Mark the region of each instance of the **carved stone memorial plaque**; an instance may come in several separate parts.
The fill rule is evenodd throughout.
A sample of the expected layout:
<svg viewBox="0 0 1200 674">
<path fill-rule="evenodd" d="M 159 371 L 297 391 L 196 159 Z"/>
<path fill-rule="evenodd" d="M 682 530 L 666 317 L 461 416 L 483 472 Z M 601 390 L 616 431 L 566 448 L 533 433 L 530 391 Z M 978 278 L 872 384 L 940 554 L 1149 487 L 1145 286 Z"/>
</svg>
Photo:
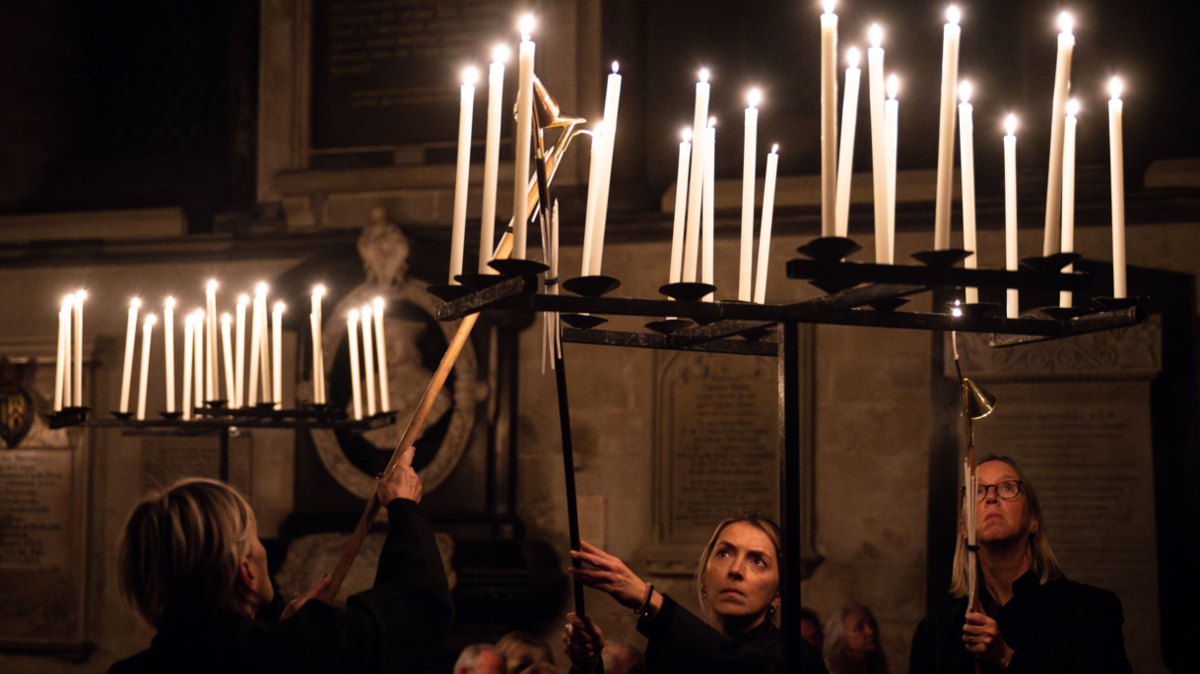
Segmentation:
<svg viewBox="0 0 1200 674">
<path fill-rule="evenodd" d="M 984 341 L 969 336 L 963 343 L 963 372 L 987 386 L 999 399 L 995 414 L 975 424 L 977 453 L 1010 455 L 1021 465 L 1025 475 L 1037 488 L 1049 540 L 1068 578 L 1114 591 L 1123 603 L 1126 649 L 1136 672 L 1166 672 L 1161 656 L 1151 431 L 1150 383 L 1161 367 L 1159 328 L 1155 323 L 1131 328 L 1008 349 L 989 349 Z"/>
</svg>

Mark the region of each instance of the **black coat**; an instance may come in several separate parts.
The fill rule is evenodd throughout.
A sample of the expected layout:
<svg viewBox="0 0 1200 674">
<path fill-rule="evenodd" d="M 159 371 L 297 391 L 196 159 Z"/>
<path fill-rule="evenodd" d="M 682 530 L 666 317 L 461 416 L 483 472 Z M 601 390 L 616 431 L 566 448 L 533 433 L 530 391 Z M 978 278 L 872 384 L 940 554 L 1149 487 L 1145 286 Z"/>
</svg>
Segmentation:
<svg viewBox="0 0 1200 674">
<path fill-rule="evenodd" d="M 113 665 L 109 674 L 131 674 L 236 672 L 250 674 L 289 674 L 347 672 L 422 672 L 451 627 L 453 608 L 440 554 L 432 530 L 420 506 L 409 500 L 396 498 L 388 503 L 389 531 L 382 550 L 373 589 L 351 596 L 344 610 L 316 600 L 308 601 L 298 612 L 271 629 L 247 617 L 228 615 L 159 631 L 149 649 Z"/>
<path fill-rule="evenodd" d="M 1013 583 L 1013 597 L 1001 607 L 982 589 L 980 599 L 989 616 L 997 621 L 1001 635 L 1014 654 L 1007 670 L 1008 674 L 1129 674 L 1132 670 L 1125 651 L 1122 629 L 1123 615 L 1119 599 L 1111 592 L 1062 578 L 1041 585 L 1034 572 L 1030 571 Z M 975 657 L 966 650 L 962 637 L 967 603 L 966 597 L 949 601 L 921 622 L 914 636 L 910 658 L 909 674 L 973 674 Z"/>
<path fill-rule="evenodd" d="M 769 620 L 747 633 L 734 638 L 723 637 L 708 624 L 664 595 L 663 605 L 654 618 L 639 620 L 637 629 L 649 639 L 644 668 L 635 667 L 629 674 L 755 674 L 784 674 L 782 632 Z M 800 668 L 796 674 L 827 674 L 821 655 L 809 643 L 801 641 L 799 653 Z"/>
</svg>

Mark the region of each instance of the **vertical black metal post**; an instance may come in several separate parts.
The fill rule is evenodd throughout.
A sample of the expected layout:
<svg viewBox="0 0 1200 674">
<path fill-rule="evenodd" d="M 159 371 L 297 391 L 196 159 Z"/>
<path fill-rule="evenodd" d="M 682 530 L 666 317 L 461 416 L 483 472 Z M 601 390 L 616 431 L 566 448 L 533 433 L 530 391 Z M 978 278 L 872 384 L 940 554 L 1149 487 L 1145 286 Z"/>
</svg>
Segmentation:
<svg viewBox="0 0 1200 674">
<path fill-rule="evenodd" d="M 571 549 L 580 551 L 580 543 L 572 440 L 570 422 L 570 416 L 564 360 L 560 352 L 556 350 L 555 359 L 555 367 L 560 423 L 562 438 L 562 447 L 568 516 L 569 536 Z M 573 580 L 575 607 L 576 614 L 582 618 L 585 614 L 583 586 L 578 580 Z M 573 559 L 572 566 L 579 569 L 582 563 Z"/>
<path fill-rule="evenodd" d="M 230 431 L 229 427 L 223 427 L 219 434 L 220 439 L 219 460 L 219 477 L 222 482 L 228 483 L 229 479 L 229 462 L 230 440 Z"/>
<path fill-rule="evenodd" d="M 792 321 L 779 324 L 778 357 L 780 468 L 779 472 L 780 524 L 783 535 L 783 557 L 781 571 L 782 623 L 785 671 L 799 671 L 800 622 L 798 616 L 801 598 L 800 586 L 801 572 L 800 499 L 800 387 L 799 332 L 798 325 Z"/>
</svg>

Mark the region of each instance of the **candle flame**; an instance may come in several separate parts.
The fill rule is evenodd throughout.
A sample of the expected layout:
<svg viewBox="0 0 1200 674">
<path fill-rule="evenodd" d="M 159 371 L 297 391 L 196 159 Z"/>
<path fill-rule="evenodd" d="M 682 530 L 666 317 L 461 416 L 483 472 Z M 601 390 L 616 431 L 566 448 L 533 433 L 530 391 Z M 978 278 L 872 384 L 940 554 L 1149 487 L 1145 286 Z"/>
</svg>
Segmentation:
<svg viewBox="0 0 1200 674">
<path fill-rule="evenodd" d="M 1064 11 L 1060 14 L 1058 22 L 1063 35 L 1072 35 L 1073 27 L 1073 18 L 1069 13 Z"/>
<path fill-rule="evenodd" d="M 273 306 L 273 311 L 277 313 L 282 313 L 286 308 L 286 304 L 282 301 L 277 301 Z"/>
<path fill-rule="evenodd" d="M 715 127 L 717 123 L 717 118 L 715 117 L 710 117 L 708 121 L 708 123 L 707 128 L 711 129 L 715 128 Z"/>
<path fill-rule="evenodd" d="M 384 299 L 380 296 L 374 297 L 373 303 L 376 314 L 382 316 L 384 308 Z"/>
<path fill-rule="evenodd" d="M 860 62 L 860 53 L 858 49 L 851 47 L 847 53 L 848 69 L 853 69 L 858 67 Z"/>
<path fill-rule="evenodd" d="M 1066 107 L 1066 114 L 1071 117 L 1076 117 L 1078 113 L 1079 109 L 1079 103 L 1077 99 L 1072 99 L 1067 102 Z"/>
<path fill-rule="evenodd" d="M 187 315 L 185 318 L 185 328 L 189 329 L 193 329 L 195 324 L 195 317 L 191 315 Z"/>
<path fill-rule="evenodd" d="M 87 299 L 88 295 L 87 291 L 80 289 L 74 294 L 76 303 L 81 304 Z"/>
<path fill-rule="evenodd" d="M 62 303 L 62 309 L 68 309 L 73 307 L 75 298 L 74 294 L 70 294 L 65 296 Z"/>
<path fill-rule="evenodd" d="M 889 76 L 887 83 L 887 94 L 890 99 L 895 100 L 898 94 L 899 86 L 899 82 L 898 77 L 894 74 Z"/>
<path fill-rule="evenodd" d="M 231 325 L 232 319 L 231 315 L 226 312 L 221 315 L 221 322 L 222 326 L 227 327 Z"/>
<path fill-rule="evenodd" d="M 873 48 L 877 48 L 881 47 L 883 36 L 883 29 L 877 24 L 873 24 L 868 31 L 868 36 Z"/>
<path fill-rule="evenodd" d="M 499 44 L 494 47 L 492 51 L 492 58 L 494 63 L 500 64 L 505 63 L 509 60 L 511 53 L 510 48 L 504 44 Z"/>
<path fill-rule="evenodd" d="M 147 326 L 152 326 L 156 323 L 157 319 L 155 314 L 151 313 L 145 317 L 144 324 Z"/>
<path fill-rule="evenodd" d="M 358 321 L 360 313 L 358 309 L 351 309 L 348 313 L 349 320 L 354 321 Z"/>
<path fill-rule="evenodd" d="M 1009 114 L 1005 121 L 1005 128 L 1007 135 L 1014 136 L 1017 126 L 1017 117 L 1013 114 Z"/>
<path fill-rule="evenodd" d="M 967 105 L 973 92 L 973 87 L 969 81 L 963 80 L 959 86 L 959 94 L 961 102 Z"/>
<path fill-rule="evenodd" d="M 960 317 L 964 314 L 961 307 L 961 303 L 959 300 L 955 300 L 954 304 L 951 308 L 951 312 L 952 316 L 956 317 Z"/>
<path fill-rule="evenodd" d="M 1119 100 L 1123 91 L 1123 84 L 1119 78 L 1120 77 L 1114 77 L 1110 80 L 1109 91 L 1113 100 Z"/>
<path fill-rule="evenodd" d="M 365 319 L 371 317 L 373 313 L 372 305 L 368 304 L 364 304 L 361 309 L 361 314 Z"/>
<path fill-rule="evenodd" d="M 698 75 L 700 83 L 708 83 L 710 75 L 710 71 L 706 68 L 701 68 Z"/>
<path fill-rule="evenodd" d="M 836 6 L 836 0 L 824 0 L 823 7 L 824 5 L 824 13 L 829 14 L 833 13 Z"/>
<path fill-rule="evenodd" d="M 518 29 L 522 36 L 522 41 L 529 41 L 532 31 L 536 25 L 536 18 L 531 14 L 526 14 L 521 17 L 518 23 Z"/>
<path fill-rule="evenodd" d="M 479 76 L 479 72 L 477 68 L 473 66 L 465 68 L 462 72 L 462 79 L 463 85 L 472 86 L 478 81 Z"/>
<path fill-rule="evenodd" d="M 747 96 L 749 107 L 754 108 L 761 102 L 762 94 L 761 90 L 757 88 L 754 88 L 749 91 Z"/>
<path fill-rule="evenodd" d="M 219 286 L 217 280 L 213 279 L 208 282 L 206 287 L 207 291 L 211 292 L 215 292 Z"/>
<path fill-rule="evenodd" d="M 243 294 L 238 297 L 237 302 L 238 306 L 244 306 L 249 304 L 250 300 L 249 295 Z"/>
<path fill-rule="evenodd" d="M 954 5 L 950 5 L 947 9 L 946 15 L 948 23 L 955 25 L 959 25 L 961 18 L 961 11 Z"/>
<path fill-rule="evenodd" d="M 256 295 L 265 295 L 268 290 L 268 284 L 264 282 L 261 282 L 256 285 L 255 291 Z"/>
<path fill-rule="evenodd" d="M 314 287 L 313 291 L 313 295 L 318 298 L 324 297 L 326 293 L 326 289 L 324 285 L 319 284 Z"/>
<path fill-rule="evenodd" d="M 174 310 L 176 304 L 176 299 L 172 296 L 168 296 L 164 301 L 164 305 L 166 309 Z"/>
<path fill-rule="evenodd" d="M 131 298 L 130 304 L 131 308 L 135 309 L 139 309 L 141 306 L 141 301 L 138 297 Z"/>
<path fill-rule="evenodd" d="M 691 128 L 684 128 L 681 133 L 682 142 L 687 143 L 691 143 L 693 136 L 693 132 Z"/>
<path fill-rule="evenodd" d="M 617 74 L 619 71 L 619 64 L 618 62 L 614 60 L 611 67 L 612 71 L 613 74 Z"/>
<path fill-rule="evenodd" d="M 778 153 L 779 145 L 774 143 L 771 150 L 771 154 L 776 154 Z"/>
<path fill-rule="evenodd" d="M 193 313 L 197 322 L 202 323 L 205 317 L 205 312 L 202 308 L 197 308 Z"/>
</svg>

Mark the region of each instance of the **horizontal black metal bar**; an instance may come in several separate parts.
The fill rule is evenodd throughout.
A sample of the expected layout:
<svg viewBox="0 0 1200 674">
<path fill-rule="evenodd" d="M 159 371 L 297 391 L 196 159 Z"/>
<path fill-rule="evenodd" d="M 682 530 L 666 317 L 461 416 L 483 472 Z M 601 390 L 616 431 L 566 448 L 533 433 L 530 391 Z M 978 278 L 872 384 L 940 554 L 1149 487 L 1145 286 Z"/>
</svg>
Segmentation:
<svg viewBox="0 0 1200 674">
<path fill-rule="evenodd" d="M 800 258 L 787 262 L 787 277 L 794 279 L 814 279 L 862 283 L 919 284 L 934 287 L 968 287 L 1087 291 L 1091 290 L 1091 278 L 1085 273 L 1060 273 L 1026 270 L 1010 271 L 989 269 L 945 268 L 916 265 L 892 265 L 850 262 L 829 262 Z"/>
<path fill-rule="evenodd" d="M 397 417 L 393 411 L 361 420 L 346 419 L 334 421 L 327 421 L 307 419 L 276 419 L 245 416 L 237 417 L 206 417 L 187 420 L 177 419 L 173 420 L 157 419 L 139 421 L 102 418 L 88 420 L 77 424 L 84 427 L 117 428 L 125 435 L 207 435 L 216 434 L 226 429 L 322 429 L 352 431 L 367 431 L 394 424 Z"/>
<path fill-rule="evenodd" d="M 667 336 L 651 333 L 595 330 L 582 330 L 563 326 L 563 341 L 575 343 L 640 348 L 765 356 L 777 357 L 778 345 L 771 341 L 751 341 L 739 339 L 723 339 L 696 344 L 676 346 L 671 344 Z"/>
<path fill-rule="evenodd" d="M 1064 322 L 1059 333 L 1053 336 L 1037 335 L 1007 334 L 996 333 L 991 335 L 990 346 L 998 348 L 1008 347 L 1051 339 L 1075 336 L 1135 325 L 1145 321 L 1148 313 L 1137 307 L 1130 308 L 1080 317 Z"/>
<path fill-rule="evenodd" d="M 709 342 L 750 333 L 755 333 L 769 330 L 779 322 L 745 321 L 729 320 L 696 327 L 668 335 L 667 342 L 671 348 L 681 348 L 687 346 Z"/>
<path fill-rule="evenodd" d="M 493 305 L 513 297 L 525 294 L 531 294 L 537 291 L 537 277 L 529 276 L 509 278 L 497 284 L 469 294 L 452 301 L 443 304 L 437 307 L 436 316 L 438 320 L 452 320 L 493 307 Z"/>
</svg>

